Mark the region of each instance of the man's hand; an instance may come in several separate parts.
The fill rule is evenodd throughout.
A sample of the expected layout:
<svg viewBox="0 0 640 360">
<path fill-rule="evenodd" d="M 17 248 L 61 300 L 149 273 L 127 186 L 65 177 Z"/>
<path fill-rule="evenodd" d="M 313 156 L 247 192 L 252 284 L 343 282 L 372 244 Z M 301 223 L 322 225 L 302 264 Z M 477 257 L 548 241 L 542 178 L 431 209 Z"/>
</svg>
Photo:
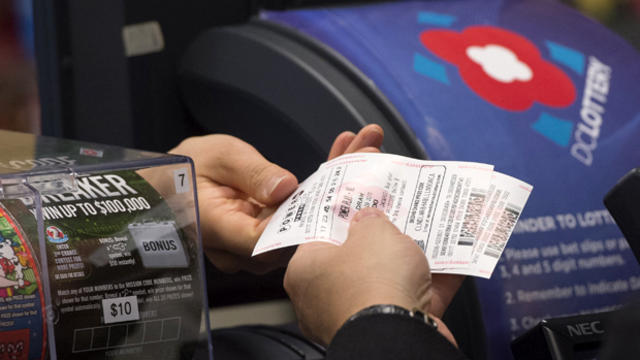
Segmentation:
<svg viewBox="0 0 640 360">
<path fill-rule="evenodd" d="M 424 254 L 416 243 L 391 223 L 382 211 L 372 208 L 365 208 L 354 215 L 350 225 L 347 239 L 342 246 L 318 242 L 304 244 L 299 246 L 290 261 L 285 276 L 284 285 L 294 307 L 301 329 L 305 335 L 324 345 L 329 344 L 334 335 L 350 316 L 371 305 L 393 304 L 412 310 L 416 308 L 431 316 L 438 323 L 438 331 L 457 347 L 455 339 L 447 327 L 440 319 L 464 276 L 438 275 L 438 280 L 432 280 L 429 266 Z"/>
<path fill-rule="evenodd" d="M 350 316 L 369 306 L 379 304 L 394 304 L 409 309 L 418 308 L 428 313 L 432 299 L 432 287 L 430 270 L 426 258 L 417 244 L 409 237 L 401 233 L 387 218 L 383 212 L 372 208 L 365 208 L 357 213 L 351 221 L 348 237 L 342 246 L 316 242 L 300 245 L 289 263 L 284 281 L 285 288 L 291 299 L 299 321 L 301 330 L 309 337 L 325 345 L 329 343 L 337 331 Z"/>
<path fill-rule="evenodd" d="M 432 274 L 432 286 L 434 294 L 430 310 L 432 314 L 439 318 L 441 318 L 457 292 L 466 276 L 462 275 L 446 274 Z"/>
<path fill-rule="evenodd" d="M 188 138 L 170 152 L 191 157 L 194 161 L 198 194 L 201 228 L 205 253 L 218 269 L 227 272 L 234 272 L 244 270 L 256 273 L 265 273 L 279 267 L 285 266 L 295 249 L 290 248 L 266 253 L 252 258 L 251 253 L 257 241 L 278 205 L 290 195 L 298 186 L 298 181 L 292 173 L 266 160 L 255 148 L 239 139 L 228 135 L 209 135 L 205 136 Z M 381 146 L 383 137 L 382 129 L 376 125 L 370 125 L 363 128 L 357 135 L 351 132 L 344 132 L 337 137 L 331 149 L 329 159 L 350 152 L 360 151 L 375 152 Z"/>
</svg>

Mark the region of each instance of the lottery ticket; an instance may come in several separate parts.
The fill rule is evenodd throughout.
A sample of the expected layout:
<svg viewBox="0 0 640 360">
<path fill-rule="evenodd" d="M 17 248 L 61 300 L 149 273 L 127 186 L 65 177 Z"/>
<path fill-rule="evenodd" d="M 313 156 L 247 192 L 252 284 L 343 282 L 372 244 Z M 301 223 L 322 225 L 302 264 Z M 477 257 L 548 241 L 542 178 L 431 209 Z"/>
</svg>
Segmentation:
<svg viewBox="0 0 640 360">
<path fill-rule="evenodd" d="M 476 236 L 476 240 L 468 258 L 468 262 L 464 263 L 458 268 L 449 268 L 444 272 L 473 275 L 486 278 L 490 277 L 501 255 L 533 188 L 531 185 L 510 176 L 494 171 L 489 189 L 485 197 L 486 201 L 482 211 L 481 221 Z"/>
<path fill-rule="evenodd" d="M 492 181 L 495 187 L 490 200 L 491 204 L 488 208 L 481 227 L 477 245 L 472 253 L 473 275 L 489 278 L 499 259 L 527 201 L 533 189 L 529 184 L 504 174 L 494 172 L 494 177 Z"/>
<path fill-rule="evenodd" d="M 47 337 L 46 326 L 47 322 L 42 280 L 37 259 L 37 248 L 33 248 L 33 230 L 35 226 L 35 220 L 31 217 L 28 209 L 19 200 L 1 200 L 0 205 L 0 359 L 10 359 L 41 360 L 46 358 L 46 351 Z"/>
<path fill-rule="evenodd" d="M 344 155 L 321 165 L 278 209 L 254 248 L 253 256 L 276 249 L 316 241 L 321 241 L 341 245 L 346 239 L 350 220 L 355 213 L 366 206 L 381 209 L 401 231 L 414 239 L 424 252 L 434 273 L 455 273 L 489 277 L 533 187 L 521 181 L 493 171 L 493 165 L 469 162 L 419 160 L 395 155 L 362 153 Z"/>
</svg>

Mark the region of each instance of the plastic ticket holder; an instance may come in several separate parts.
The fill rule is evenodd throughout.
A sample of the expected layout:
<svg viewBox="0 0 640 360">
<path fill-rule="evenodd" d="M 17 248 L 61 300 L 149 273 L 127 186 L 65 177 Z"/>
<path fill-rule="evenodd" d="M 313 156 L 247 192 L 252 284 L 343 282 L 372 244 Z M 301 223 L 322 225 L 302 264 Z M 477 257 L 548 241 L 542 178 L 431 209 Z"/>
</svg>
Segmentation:
<svg viewBox="0 0 640 360">
<path fill-rule="evenodd" d="M 201 243 L 198 228 L 193 168 L 190 158 L 130 150 L 122 148 L 0 131 L 1 146 L 0 157 L 0 358 L 41 359 L 211 359 L 211 351 Z"/>
</svg>

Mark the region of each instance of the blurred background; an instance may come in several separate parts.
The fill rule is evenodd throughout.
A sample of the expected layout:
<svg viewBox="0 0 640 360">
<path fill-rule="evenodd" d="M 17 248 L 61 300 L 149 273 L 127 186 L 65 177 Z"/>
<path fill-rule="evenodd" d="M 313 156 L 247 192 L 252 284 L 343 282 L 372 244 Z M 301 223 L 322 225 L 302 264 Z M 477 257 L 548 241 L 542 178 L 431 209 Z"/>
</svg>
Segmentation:
<svg viewBox="0 0 640 360">
<path fill-rule="evenodd" d="M 40 134 L 40 113 L 34 59 L 32 2 L 28 0 L 0 0 L 0 128 L 5 129 Z M 576 8 L 583 13 L 602 23 L 628 40 L 638 49 L 640 49 L 640 0 L 562 0 L 567 4 Z"/>
<path fill-rule="evenodd" d="M 0 128 L 35 133 L 40 133 L 40 118 L 33 50 L 33 26 L 31 1 L 25 0 L 0 0 Z"/>
</svg>

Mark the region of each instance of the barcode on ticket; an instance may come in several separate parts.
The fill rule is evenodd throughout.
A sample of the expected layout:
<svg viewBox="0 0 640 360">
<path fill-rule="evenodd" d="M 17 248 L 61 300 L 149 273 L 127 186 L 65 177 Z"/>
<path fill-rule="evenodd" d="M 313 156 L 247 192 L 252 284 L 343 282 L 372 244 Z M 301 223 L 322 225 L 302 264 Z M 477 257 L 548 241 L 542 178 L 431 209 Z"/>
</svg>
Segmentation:
<svg viewBox="0 0 640 360">
<path fill-rule="evenodd" d="M 470 197 L 468 202 L 465 216 L 458 241 L 458 245 L 473 246 L 478 230 L 480 223 L 482 210 L 485 200 L 485 194 L 475 192 L 470 194 Z"/>
<path fill-rule="evenodd" d="M 519 217 L 520 211 L 515 209 L 514 207 L 507 206 L 502 213 L 486 248 L 485 255 L 487 255 L 495 258 L 499 258 Z"/>
</svg>

